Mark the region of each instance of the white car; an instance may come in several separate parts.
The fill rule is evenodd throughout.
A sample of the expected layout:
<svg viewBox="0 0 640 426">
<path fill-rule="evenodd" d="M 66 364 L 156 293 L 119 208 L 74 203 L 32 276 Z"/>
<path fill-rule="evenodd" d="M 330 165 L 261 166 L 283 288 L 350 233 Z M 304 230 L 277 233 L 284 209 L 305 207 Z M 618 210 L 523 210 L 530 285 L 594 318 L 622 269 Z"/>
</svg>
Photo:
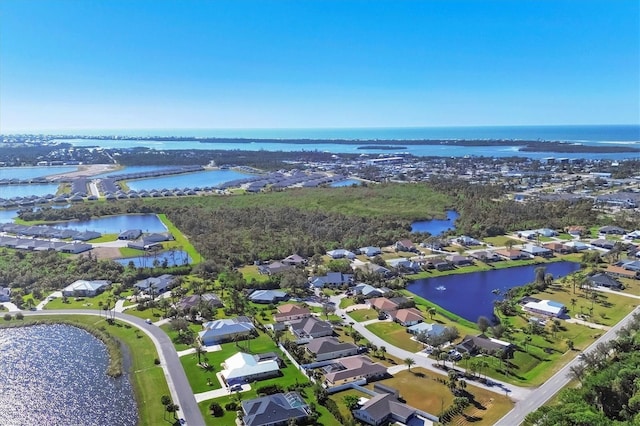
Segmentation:
<svg viewBox="0 0 640 426">
<path fill-rule="evenodd" d="M 148 318 L 144 321 L 148 324 L 152 324 L 152 323 L 151 319 Z"/>
</svg>

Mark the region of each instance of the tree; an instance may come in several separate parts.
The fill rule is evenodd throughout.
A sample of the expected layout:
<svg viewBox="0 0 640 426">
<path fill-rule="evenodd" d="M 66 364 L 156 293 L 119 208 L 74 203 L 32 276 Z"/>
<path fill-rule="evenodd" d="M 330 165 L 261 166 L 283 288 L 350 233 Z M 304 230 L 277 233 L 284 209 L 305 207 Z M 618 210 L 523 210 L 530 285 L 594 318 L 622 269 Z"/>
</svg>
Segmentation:
<svg viewBox="0 0 640 426">
<path fill-rule="evenodd" d="M 193 346 L 196 355 L 198 359 L 198 364 L 201 364 L 201 356 L 207 352 L 205 350 L 199 342 L 195 342 Z"/>
<path fill-rule="evenodd" d="M 380 346 L 379 350 L 381 354 L 381 357 L 383 360 L 386 359 L 386 347 L 384 346 Z"/>
<path fill-rule="evenodd" d="M 569 350 L 573 350 L 574 348 L 574 344 L 573 340 L 569 339 L 567 339 L 566 342 L 567 346 Z"/>
<path fill-rule="evenodd" d="M 434 316 L 436 315 L 437 311 L 435 307 L 429 307 L 427 311 L 429 315 L 431 320 L 433 320 Z"/>
<path fill-rule="evenodd" d="M 209 410 L 211 414 L 215 417 L 221 417 L 224 415 L 224 411 L 221 405 L 217 402 L 212 402 L 209 406 Z"/>
<path fill-rule="evenodd" d="M 357 344 L 360 339 L 361 341 L 362 337 L 362 336 L 357 330 L 353 329 L 352 331 L 351 329 L 351 337 L 353 338 L 354 344 Z"/>
<path fill-rule="evenodd" d="M 477 321 L 477 325 L 479 329 L 482 333 L 485 333 L 491 324 L 488 318 L 484 316 L 480 316 Z"/>
<path fill-rule="evenodd" d="M 411 367 L 414 365 L 415 365 L 415 361 L 413 358 L 407 357 L 409 358 L 405 358 L 403 362 L 407 366 L 409 371 L 411 371 Z"/>
<path fill-rule="evenodd" d="M 343 401 L 345 405 L 349 410 L 353 410 L 359 407 L 359 397 L 355 395 L 346 395 L 343 399 Z"/>
</svg>

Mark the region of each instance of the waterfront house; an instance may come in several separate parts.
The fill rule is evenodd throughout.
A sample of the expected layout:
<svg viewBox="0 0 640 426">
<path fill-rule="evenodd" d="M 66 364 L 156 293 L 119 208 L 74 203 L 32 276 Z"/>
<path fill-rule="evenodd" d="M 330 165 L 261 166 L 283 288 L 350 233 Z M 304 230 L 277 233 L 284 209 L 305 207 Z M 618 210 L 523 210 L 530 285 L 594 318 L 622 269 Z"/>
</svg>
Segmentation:
<svg viewBox="0 0 640 426">
<path fill-rule="evenodd" d="M 232 340 L 238 337 L 246 337 L 252 335 L 255 330 L 255 326 L 247 317 L 242 316 L 234 318 L 228 318 L 211 321 L 203 324 L 203 330 L 198 333 L 199 339 L 204 346 L 218 344 L 223 342 Z"/>
<path fill-rule="evenodd" d="M 552 251 L 556 253 L 563 254 L 571 253 L 572 249 L 564 244 L 556 242 L 551 242 L 543 244 L 543 247 Z"/>
<path fill-rule="evenodd" d="M 538 246 L 533 244 L 524 244 L 521 249 L 521 251 L 528 254 L 532 256 L 536 256 L 548 258 L 553 256 L 553 251 L 547 248 Z"/>
<path fill-rule="evenodd" d="M 279 290 L 255 290 L 250 294 L 248 298 L 254 303 L 267 304 L 271 304 L 286 300 L 288 296 L 286 292 Z"/>
<path fill-rule="evenodd" d="M 586 250 L 590 247 L 585 243 L 580 241 L 574 241 L 570 241 L 563 244 L 573 250 L 578 251 Z"/>
<path fill-rule="evenodd" d="M 483 334 L 477 335 L 479 336 L 466 335 L 458 345 L 456 345 L 456 351 L 463 353 L 469 353 L 471 356 L 485 351 L 488 353 L 495 354 L 505 351 L 510 358 L 515 348 L 511 343 L 488 337 Z"/>
<path fill-rule="evenodd" d="M 261 380 L 274 377 L 281 375 L 280 368 L 277 360 L 271 359 L 267 359 L 261 360 L 258 356 L 240 352 L 226 359 L 222 364 L 222 369 L 221 374 L 228 386 L 241 383 L 249 383 L 257 380 Z"/>
<path fill-rule="evenodd" d="M 290 321 L 290 331 L 299 339 L 309 339 L 321 337 L 330 336 L 333 334 L 333 327 L 329 322 L 321 320 L 314 316 L 311 316 L 297 320 Z"/>
<path fill-rule="evenodd" d="M 421 313 L 418 309 L 414 308 L 403 308 L 389 313 L 392 319 L 403 326 L 407 327 L 415 325 L 423 321 L 424 319 Z"/>
<path fill-rule="evenodd" d="M 567 310 L 565 306 L 561 303 L 555 301 L 547 300 L 541 300 L 538 302 L 529 302 L 523 305 L 523 309 L 528 312 L 542 315 L 552 317 L 559 317 L 563 315 Z"/>
<path fill-rule="evenodd" d="M 248 400 L 242 401 L 243 421 L 244 425 L 249 426 L 285 426 L 292 420 L 299 424 L 303 423 L 309 414 L 308 407 L 300 395 L 296 392 L 290 392 L 288 393 L 278 393 Z"/>
<path fill-rule="evenodd" d="M 277 307 L 277 312 L 274 316 L 274 320 L 277 322 L 283 322 L 302 319 L 311 316 L 311 312 L 308 308 L 299 306 L 294 304 L 285 304 Z"/>
<path fill-rule="evenodd" d="M 362 355 L 356 355 L 338 359 L 332 364 L 328 365 L 323 368 L 325 372 L 325 380 L 328 386 L 334 386 L 346 383 L 363 380 L 367 382 L 371 380 L 385 377 L 387 374 L 387 368 L 381 364 L 373 362 L 367 357 Z"/>
<path fill-rule="evenodd" d="M 369 425 L 375 426 L 391 424 L 398 425 L 427 425 L 440 420 L 435 416 L 417 409 L 399 401 L 398 396 L 390 393 L 380 393 L 375 396 L 370 398 L 360 407 L 352 411 L 353 417 L 363 423 Z"/>
<path fill-rule="evenodd" d="M 135 240 L 141 236 L 142 234 L 142 230 L 138 229 L 129 229 L 131 230 L 126 230 L 122 232 L 118 235 L 118 239 L 121 240 Z"/>
<path fill-rule="evenodd" d="M 93 297 L 101 293 L 107 289 L 111 283 L 109 280 L 78 280 L 65 287 L 62 291 L 62 295 L 66 297 Z"/>
<path fill-rule="evenodd" d="M 404 258 L 398 258 L 394 259 L 391 259 L 386 262 L 391 268 L 395 269 L 400 272 L 404 272 L 415 273 L 419 272 L 422 268 L 419 262 Z"/>
<path fill-rule="evenodd" d="M 146 279 L 138 281 L 134 286 L 143 293 L 153 295 L 159 295 L 165 292 L 170 290 L 176 283 L 175 276 L 168 274 L 164 274 L 157 277 L 150 277 Z"/>
<path fill-rule="evenodd" d="M 492 251 L 485 250 L 482 250 L 471 253 L 470 252 L 470 256 L 475 259 L 486 263 L 500 261 L 501 259 L 499 256 Z"/>
<path fill-rule="evenodd" d="M 522 252 L 522 251 L 515 249 L 498 249 L 494 251 L 498 256 L 507 260 L 513 260 L 526 259 L 530 257 L 528 254 Z"/>
<path fill-rule="evenodd" d="M 605 287 L 619 290 L 624 288 L 621 282 L 614 277 L 606 273 L 598 273 L 593 275 L 585 277 L 590 282 L 590 286 L 594 286 Z"/>
<path fill-rule="evenodd" d="M 430 323 L 420 322 L 407 328 L 407 332 L 414 335 L 418 335 L 423 333 L 430 337 L 434 337 L 439 336 L 445 331 L 446 327 L 440 324 L 436 323 Z"/>
<path fill-rule="evenodd" d="M 359 350 L 358 346 L 349 342 L 340 342 L 336 337 L 322 337 L 313 339 L 306 345 L 306 350 L 314 359 L 317 362 L 343 357 L 357 355 Z"/>
<path fill-rule="evenodd" d="M 456 254 L 454 254 L 446 256 L 445 260 L 450 263 L 456 266 L 461 266 L 472 265 L 473 261 L 469 258 L 466 256 L 464 256 Z"/>
</svg>

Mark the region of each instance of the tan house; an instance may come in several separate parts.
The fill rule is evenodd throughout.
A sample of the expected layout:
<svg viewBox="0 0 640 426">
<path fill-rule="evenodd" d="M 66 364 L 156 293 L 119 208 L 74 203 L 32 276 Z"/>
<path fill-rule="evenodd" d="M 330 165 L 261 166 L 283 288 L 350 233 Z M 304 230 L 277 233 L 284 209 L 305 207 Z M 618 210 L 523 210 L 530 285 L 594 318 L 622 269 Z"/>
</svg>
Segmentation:
<svg viewBox="0 0 640 426">
<path fill-rule="evenodd" d="M 357 355 L 338 359 L 335 363 L 324 367 L 325 373 L 325 380 L 328 386 L 333 386 L 356 381 L 362 379 L 368 380 L 381 378 L 387 375 L 387 368 L 381 364 L 373 362 L 367 357 L 362 355 Z"/>
<path fill-rule="evenodd" d="M 415 308 L 404 308 L 393 312 L 390 314 L 394 321 L 406 327 L 418 324 L 424 320 L 423 316 L 419 310 Z"/>
<path fill-rule="evenodd" d="M 283 322 L 301 319 L 305 318 L 310 316 L 312 314 L 308 308 L 299 306 L 294 304 L 285 304 L 277 307 L 277 312 L 274 316 L 274 320 L 277 322 Z"/>
<path fill-rule="evenodd" d="M 379 311 L 384 312 L 390 312 L 398 309 L 398 305 L 396 303 L 385 297 L 374 298 L 369 300 L 368 303 L 371 307 Z"/>
</svg>

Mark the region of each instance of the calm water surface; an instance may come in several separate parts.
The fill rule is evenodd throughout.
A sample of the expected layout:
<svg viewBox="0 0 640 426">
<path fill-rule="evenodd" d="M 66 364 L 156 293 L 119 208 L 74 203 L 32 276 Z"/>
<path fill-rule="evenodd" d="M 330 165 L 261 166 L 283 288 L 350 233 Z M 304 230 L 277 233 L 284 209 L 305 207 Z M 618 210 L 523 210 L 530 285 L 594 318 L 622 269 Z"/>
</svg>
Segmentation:
<svg viewBox="0 0 640 426">
<path fill-rule="evenodd" d="M 39 197 L 50 194 L 55 195 L 58 190 L 58 184 L 25 184 L 23 185 L 0 185 L 0 198 L 4 198 L 8 199 L 16 197 L 35 196 Z"/>
<path fill-rule="evenodd" d="M 354 179 L 347 179 L 345 180 L 340 181 L 336 182 L 334 182 L 329 186 L 334 187 L 340 187 L 356 185 L 360 185 L 361 181 Z"/>
<path fill-rule="evenodd" d="M 137 410 L 131 384 L 126 376 L 114 379 L 107 376 L 108 354 L 104 344 L 87 332 L 78 328 L 64 325 L 44 325 L 0 330 L 0 424 L 4 426 L 23 425 L 61 426 L 66 425 L 109 425 L 134 426 L 137 421 Z"/>
<path fill-rule="evenodd" d="M 154 178 L 150 178 L 126 181 L 129 188 L 137 191 L 159 189 L 189 188 L 200 187 L 210 187 L 233 180 L 246 178 L 250 175 L 231 170 L 211 170 L 192 173 L 179 174 Z"/>
<path fill-rule="evenodd" d="M 0 179 L 29 179 L 57 174 L 70 172 L 78 170 L 78 166 L 36 166 L 32 167 L 0 167 Z"/>
<path fill-rule="evenodd" d="M 458 212 L 450 210 L 445 213 L 447 218 L 443 220 L 439 219 L 412 222 L 411 232 L 427 232 L 434 236 L 438 236 L 446 231 L 451 229 L 455 229 L 455 221 L 459 216 Z"/>
<path fill-rule="evenodd" d="M 81 221 L 72 221 L 52 224 L 59 228 L 67 228 L 82 231 L 89 230 L 107 234 L 119 233 L 126 230 L 139 229 L 146 233 L 153 233 L 166 232 L 167 230 L 158 217 L 153 214 L 134 214 L 130 215 L 120 215 L 104 217 Z"/>
<path fill-rule="evenodd" d="M 539 266 L 545 266 L 547 271 L 557 278 L 567 275 L 580 269 L 580 263 L 562 261 L 538 265 L 532 265 L 463 274 L 421 279 L 412 282 L 406 287 L 409 291 L 430 301 L 474 323 L 481 316 L 493 318 L 493 302 L 502 299 L 502 295 L 497 295 L 492 292 L 495 288 L 503 292 L 511 288 L 533 282 L 535 278 L 535 269 Z"/>
</svg>

